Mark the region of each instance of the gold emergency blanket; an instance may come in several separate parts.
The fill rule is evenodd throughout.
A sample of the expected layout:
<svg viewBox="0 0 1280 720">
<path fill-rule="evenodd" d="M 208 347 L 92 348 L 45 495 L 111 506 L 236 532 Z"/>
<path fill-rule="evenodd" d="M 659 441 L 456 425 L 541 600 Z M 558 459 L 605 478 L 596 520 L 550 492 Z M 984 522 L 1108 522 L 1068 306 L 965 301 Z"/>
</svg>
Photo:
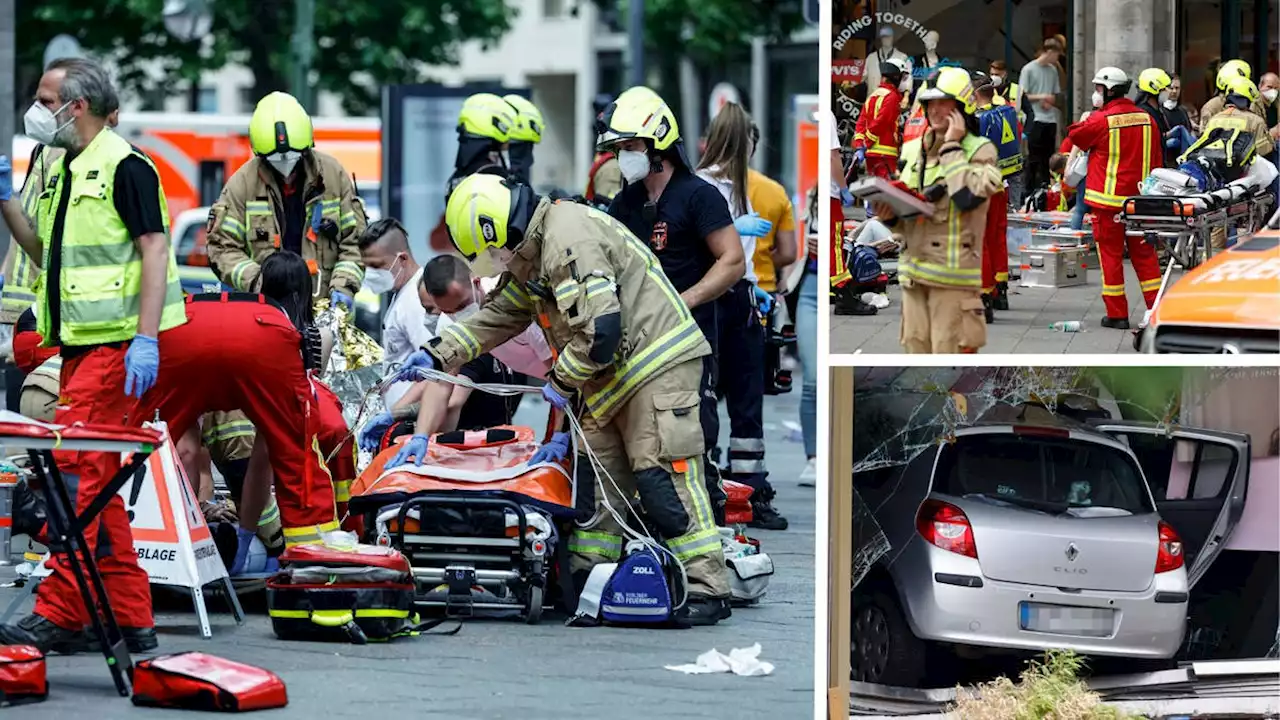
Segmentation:
<svg viewBox="0 0 1280 720">
<path fill-rule="evenodd" d="M 342 404 L 344 417 L 350 427 L 355 428 L 384 410 L 381 394 L 375 390 L 383 380 L 384 350 L 367 334 L 355 326 L 347 309 L 342 304 L 332 309 L 328 300 L 324 299 L 315 303 L 316 324 L 324 338 L 328 351 L 323 360 L 321 379 L 338 397 Z"/>
</svg>

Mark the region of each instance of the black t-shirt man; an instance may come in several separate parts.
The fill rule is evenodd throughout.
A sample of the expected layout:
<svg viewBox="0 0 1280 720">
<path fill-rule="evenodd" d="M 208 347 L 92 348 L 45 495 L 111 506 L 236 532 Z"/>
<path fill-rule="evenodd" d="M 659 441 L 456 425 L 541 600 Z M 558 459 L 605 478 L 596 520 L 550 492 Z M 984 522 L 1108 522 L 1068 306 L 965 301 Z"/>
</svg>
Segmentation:
<svg viewBox="0 0 1280 720">
<path fill-rule="evenodd" d="M 678 292 L 683 292 L 700 281 L 713 266 L 715 259 L 706 241 L 709 235 L 733 223 L 725 199 L 715 187 L 686 170 L 676 169 L 655 205 L 648 202 L 647 188 L 641 183 L 627 184 L 611 203 L 608 212 L 648 245 L 660 262 L 664 272 Z M 709 341 L 715 341 L 715 302 L 709 302 L 692 309 L 692 314 Z"/>
<path fill-rule="evenodd" d="M 159 202 L 160 183 L 157 173 L 142 157 L 131 155 L 121 161 L 117 166 L 113 181 L 113 203 L 131 239 L 154 233 L 168 233 Z M 64 186 L 52 222 L 49 269 L 45 276 L 48 283 L 47 293 L 50 316 L 50 337 L 60 340 L 61 307 L 60 282 L 62 247 L 67 214 L 71 194 Z M 92 346 L 69 347 L 62 343 L 60 353 L 65 358 L 75 357 L 91 350 Z M 68 152 L 64 159 L 67 168 L 58 182 L 67 182 L 70 176 L 69 167 L 79 153 Z M 134 153 L 142 153 L 135 146 Z"/>
<path fill-rule="evenodd" d="M 511 423 L 520 403 L 521 396 L 506 397 L 478 391 L 472 391 L 460 411 L 457 426 L 458 431 L 480 430 Z M 459 370 L 459 374 L 476 384 L 521 384 L 524 380 L 524 375 L 511 370 L 491 355 L 486 353 L 467 363 Z"/>
</svg>

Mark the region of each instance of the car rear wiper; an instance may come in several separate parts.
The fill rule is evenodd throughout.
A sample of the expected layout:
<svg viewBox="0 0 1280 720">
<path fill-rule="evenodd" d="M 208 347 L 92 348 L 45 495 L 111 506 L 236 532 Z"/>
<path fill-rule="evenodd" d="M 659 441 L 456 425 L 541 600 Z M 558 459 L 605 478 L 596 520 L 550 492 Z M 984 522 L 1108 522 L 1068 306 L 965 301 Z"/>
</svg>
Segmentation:
<svg viewBox="0 0 1280 720">
<path fill-rule="evenodd" d="M 1032 499 L 1013 496 L 992 495 L 984 493 L 974 493 L 965 497 L 978 497 L 993 501 L 1006 503 L 1025 508 L 1053 514 L 1063 514 L 1069 507 L 1067 503 Z"/>
</svg>

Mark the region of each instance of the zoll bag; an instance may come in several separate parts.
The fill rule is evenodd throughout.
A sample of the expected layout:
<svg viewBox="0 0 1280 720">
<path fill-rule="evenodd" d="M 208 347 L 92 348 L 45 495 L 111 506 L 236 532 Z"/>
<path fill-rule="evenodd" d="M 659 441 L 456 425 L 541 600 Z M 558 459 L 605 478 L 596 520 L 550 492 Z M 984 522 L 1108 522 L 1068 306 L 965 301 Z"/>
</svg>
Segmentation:
<svg viewBox="0 0 1280 720">
<path fill-rule="evenodd" d="M 419 634 L 440 624 L 439 620 L 415 625 L 413 612 L 415 588 L 411 567 L 407 559 L 396 549 L 369 545 L 356 545 L 338 550 L 320 544 L 290 547 L 279 559 L 282 571 L 267 582 L 267 601 L 274 632 L 281 639 L 296 640 L 352 642 L 357 644 Z M 445 635 L 457 633 L 456 627 Z"/>
<path fill-rule="evenodd" d="M 134 669 L 133 705 L 142 706 L 230 712 L 240 712 L 284 707 L 288 703 L 286 688 L 282 680 L 270 671 L 198 652 L 187 652 L 138 661 Z"/>
<path fill-rule="evenodd" d="M 0 707 L 37 702 L 46 699 L 48 689 L 44 654 L 35 647 L 20 645 L 0 645 Z"/>
</svg>

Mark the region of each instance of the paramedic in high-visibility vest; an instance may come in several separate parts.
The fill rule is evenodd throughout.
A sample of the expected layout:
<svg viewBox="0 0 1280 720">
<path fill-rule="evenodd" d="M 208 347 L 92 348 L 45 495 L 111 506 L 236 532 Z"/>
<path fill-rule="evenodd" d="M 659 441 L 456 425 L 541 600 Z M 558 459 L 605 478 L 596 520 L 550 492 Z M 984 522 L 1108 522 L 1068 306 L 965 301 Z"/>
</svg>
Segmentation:
<svg viewBox="0 0 1280 720">
<path fill-rule="evenodd" d="M 891 58 L 881 63 L 881 83 L 870 95 L 864 105 L 856 123 L 853 147 L 859 163 L 864 163 L 868 174 L 885 179 L 890 178 L 896 170 L 901 142 L 900 137 L 900 119 L 904 88 L 909 88 L 911 81 L 906 61 L 895 58 Z"/>
<path fill-rule="evenodd" d="M 1073 146 L 1089 154 L 1083 199 L 1095 217 L 1092 224 L 1102 272 L 1102 295 L 1106 312 L 1101 324 L 1107 328 L 1128 329 L 1130 325 L 1123 267 L 1123 258 L 1126 246 L 1148 309 L 1152 307 L 1161 282 L 1160 270 L 1155 249 L 1141 238 L 1127 237 L 1124 224 L 1115 221 L 1127 197 L 1140 194 L 1139 185 L 1153 169 L 1163 164 L 1163 141 L 1156 123 L 1127 96 L 1131 86 L 1130 78 L 1119 68 L 1103 67 L 1093 76 L 1095 110 L 1084 120 L 1071 126 L 1061 147 L 1061 152 L 1069 152 Z"/>
<path fill-rule="evenodd" d="M 995 145 L 979 134 L 976 99 L 969 74 L 961 68 L 943 68 L 928 88 L 920 93 L 930 126 L 922 138 L 903 146 L 900 180 L 935 208 L 931 216 L 900 220 L 886 203 L 874 203 L 875 215 L 902 235 L 904 244 L 899 265 L 899 281 L 903 293 L 901 343 L 907 353 L 974 353 L 986 343 L 981 277 L 983 243 L 989 200 L 1003 189 Z"/>
<path fill-rule="evenodd" d="M 987 82 L 976 87 L 980 133 L 996 146 L 998 158 L 997 163 L 1002 175 L 1002 186 L 1000 191 L 992 196 L 988 207 L 986 229 L 984 236 L 982 286 L 987 323 L 993 322 L 993 310 L 1009 310 L 1008 286 L 1009 262 L 1007 241 L 1008 219 L 1008 195 L 1013 179 L 1022 177 L 1023 161 L 1016 111 L 1009 105 L 994 105 L 994 87 Z"/>
<path fill-rule="evenodd" d="M 588 180 L 584 195 L 588 202 L 602 208 L 607 208 L 617 194 L 623 189 L 624 183 L 623 177 L 616 154 L 610 149 L 598 149 L 588 173 Z M 615 101 L 611 95 L 602 94 L 597 96 L 593 102 L 593 137 L 600 135 L 599 124 L 605 111 Z"/>
<path fill-rule="evenodd" d="M 580 589 L 595 564 L 619 561 L 625 546 L 623 530 L 609 508 L 622 513 L 636 494 L 653 528 L 686 569 L 689 599 L 679 615 L 687 625 L 713 625 L 730 616 L 728 573 L 703 476 L 705 448 L 699 418 L 702 359 L 711 350 L 691 312 L 649 248 L 616 219 L 588 205 L 540 198 L 529 187 L 478 174 L 462 182 L 450 199 L 446 213 L 455 248 L 469 263 L 502 271 L 502 285 L 474 315 L 451 326 L 405 362 L 404 369 L 431 368 L 454 372 L 479 354 L 490 351 L 523 331 L 532 322 L 539 322 L 557 356 L 542 394 L 551 405 L 576 415 L 584 431 L 583 440 L 612 478 L 596 484 L 595 508 L 582 508 L 592 519 L 576 527 L 568 545 L 575 584 Z M 414 460 L 421 465 L 430 439 L 417 433 L 405 442 L 388 467 Z M 535 461 L 564 459 L 570 451 L 570 436 L 560 432 L 535 455 Z M 579 467 L 590 467 L 587 457 L 579 457 Z M 580 482 L 597 482 L 589 473 Z"/>
<path fill-rule="evenodd" d="M 67 151 L 48 168 L 47 189 L 37 201 L 38 230 L 18 225 L 13 236 L 24 251 L 47 270 L 35 301 L 38 329 L 45 345 L 59 345 L 62 359 L 60 404 L 54 422 L 137 426 L 144 420 L 133 406 L 156 382 L 160 361 L 160 334 L 186 323 L 176 263 L 168 237 L 169 219 L 158 174 L 149 159 L 107 126 L 107 117 L 119 100 L 103 67 L 86 59 L 63 59 L 51 64 L 40 80 L 35 101 L 26 118 L 26 133 L 37 141 Z M 132 653 L 156 648 L 148 575 L 139 566 L 123 499 L 114 497 L 84 532 L 89 552 L 95 554 L 106 590 Z M 13 625 L 0 625 L 0 644 L 34 645 L 44 651 L 81 642 L 90 617 L 64 553 L 55 553 L 48 565 L 54 573 L 40 584 L 34 612 Z M 120 453 L 54 451 L 58 468 L 76 496 L 77 512 L 83 512 L 120 469 Z M 3 195 L 11 195 L 11 173 L 4 173 Z"/>
</svg>

